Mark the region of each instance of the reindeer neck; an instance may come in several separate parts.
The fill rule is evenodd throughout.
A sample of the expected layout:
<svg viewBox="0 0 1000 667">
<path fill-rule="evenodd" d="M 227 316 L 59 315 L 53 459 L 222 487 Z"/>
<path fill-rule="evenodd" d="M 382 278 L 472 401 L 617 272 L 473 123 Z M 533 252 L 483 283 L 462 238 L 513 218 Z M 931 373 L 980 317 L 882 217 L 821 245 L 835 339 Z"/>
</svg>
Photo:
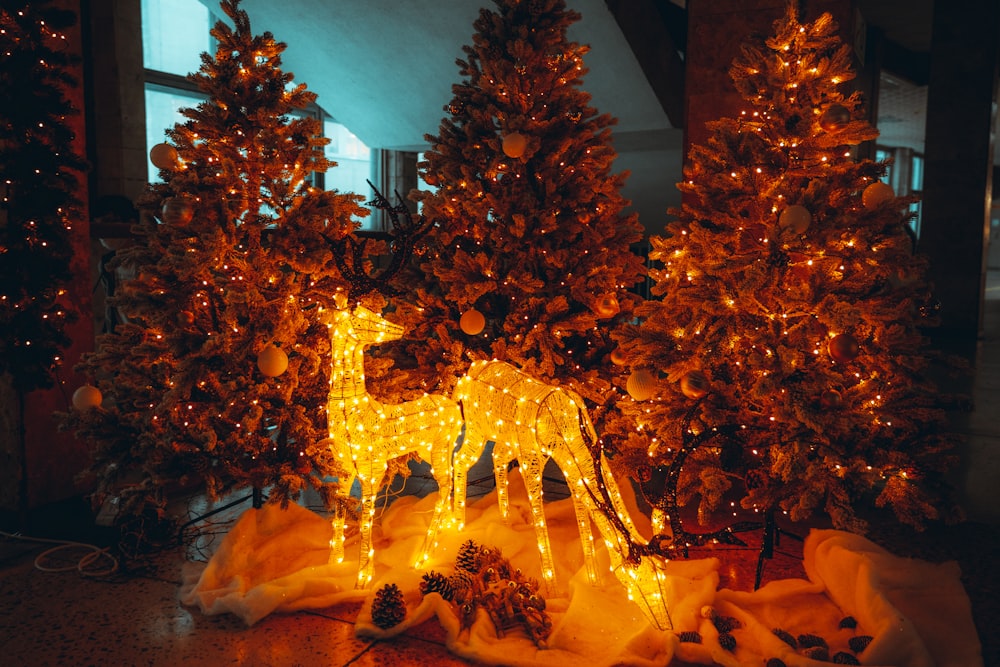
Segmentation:
<svg viewBox="0 0 1000 667">
<path fill-rule="evenodd" d="M 364 371 L 364 346 L 358 342 L 350 339 L 336 339 L 332 340 L 332 367 L 329 399 L 333 401 L 339 399 L 352 399 L 362 397 L 367 394 Z"/>
</svg>

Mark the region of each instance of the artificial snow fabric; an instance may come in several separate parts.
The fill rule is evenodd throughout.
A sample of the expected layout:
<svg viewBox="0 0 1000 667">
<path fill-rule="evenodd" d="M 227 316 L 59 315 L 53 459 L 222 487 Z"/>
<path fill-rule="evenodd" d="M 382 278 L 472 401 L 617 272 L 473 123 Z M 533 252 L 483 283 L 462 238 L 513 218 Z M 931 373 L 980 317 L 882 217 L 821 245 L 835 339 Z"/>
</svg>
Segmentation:
<svg viewBox="0 0 1000 667">
<path fill-rule="evenodd" d="M 250 626 L 270 614 L 323 608 L 350 601 L 363 602 L 354 626 L 358 637 L 387 640 L 425 622 L 437 622 L 443 629 L 449 650 L 460 657 L 494 665 L 563 667 L 628 665 L 667 667 L 675 658 L 691 663 L 737 667 L 779 659 L 789 667 L 817 667 L 840 653 L 855 656 L 861 664 L 897 667 L 977 667 L 983 664 L 970 606 L 955 562 L 936 564 L 895 556 L 860 536 L 836 530 L 812 530 L 804 544 L 805 579 L 776 580 L 753 592 L 719 589 L 719 560 L 712 558 L 670 561 L 667 570 L 673 632 L 654 629 L 609 571 L 597 587 L 588 583 L 570 499 L 547 502 L 546 517 L 556 558 L 557 581 L 553 590 L 543 590 L 553 629 L 545 648 L 538 648 L 525 631 L 515 626 L 499 634 L 482 608 L 464 625 L 457 607 L 436 593 L 420 594 L 420 581 L 429 570 L 450 574 L 462 544 L 470 539 L 481 545 L 498 547 L 526 576 L 540 578 L 540 567 L 530 511 L 520 477 L 511 474 L 511 514 L 506 524 L 499 515 L 494 492 L 470 504 L 464 530 L 444 530 L 431 561 L 418 571 L 412 566 L 433 513 L 435 497 L 400 497 L 383 512 L 375 532 L 375 576 L 368 590 L 355 590 L 358 536 L 349 536 L 344 563 L 329 564 L 330 523 L 325 517 L 298 505 L 270 504 L 243 512 L 207 563 L 188 563 L 180 593 L 181 601 L 208 614 L 234 614 Z M 374 592 L 391 583 L 399 587 L 408 610 L 404 621 L 384 630 L 371 621 Z M 827 646 L 793 648 L 779 633 L 794 637 L 814 635 L 823 638 Z M 681 632 L 699 632 L 702 643 L 680 642 Z M 722 640 L 713 618 L 727 618 Z M 856 619 L 856 627 L 842 627 L 846 616 Z M 600 554 L 602 568 L 609 562 L 602 547 Z"/>
</svg>

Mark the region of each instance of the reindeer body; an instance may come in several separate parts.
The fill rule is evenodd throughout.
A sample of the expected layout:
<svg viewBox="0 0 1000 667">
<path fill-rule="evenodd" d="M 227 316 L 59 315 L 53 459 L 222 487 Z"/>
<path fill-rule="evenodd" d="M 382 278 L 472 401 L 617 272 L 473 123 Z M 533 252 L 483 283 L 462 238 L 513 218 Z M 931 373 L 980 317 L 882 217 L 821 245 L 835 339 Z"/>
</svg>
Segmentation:
<svg viewBox="0 0 1000 667">
<path fill-rule="evenodd" d="M 664 560 L 648 554 L 632 560 L 634 546 L 645 544 L 629 515 L 613 477 L 603 464 L 599 478 L 586 439 L 596 443 L 597 436 L 582 399 L 569 389 L 548 385 L 529 376 L 509 364 L 495 360 L 475 362 L 456 386 L 453 397 L 460 405 L 465 422 L 464 441 L 454 460 L 456 518 L 460 525 L 464 523 L 467 472 L 481 456 L 488 441 L 494 442 L 493 461 L 500 511 L 506 521 L 509 511 L 507 468 L 512 461 L 518 461 L 526 487 L 542 563 L 542 574 L 550 593 L 555 583 L 555 572 L 544 515 L 542 473 L 550 457 L 564 474 L 571 494 L 589 580 L 594 585 L 600 581 L 591 526 L 592 519 L 605 541 L 612 570 L 651 622 L 661 630 L 672 627 L 662 592 Z M 596 498 L 609 498 L 610 506 L 599 507 Z M 601 492 L 599 479 L 603 481 L 607 494 Z"/>
<path fill-rule="evenodd" d="M 425 561 L 435 543 L 438 530 L 450 511 L 452 484 L 452 449 L 462 429 L 461 413 L 456 403 L 441 395 L 425 395 L 415 400 L 399 404 L 383 404 L 367 393 L 364 374 L 364 349 L 369 345 L 400 338 L 404 329 L 370 310 L 358 305 L 354 310 L 344 308 L 334 311 L 329 323 L 332 343 L 332 368 L 327 409 L 329 437 L 326 442 L 350 477 L 342 480 L 341 493 L 349 496 L 354 479 L 358 479 L 361 488 L 360 551 L 357 588 L 365 588 L 371 581 L 374 563 L 371 533 L 374 520 L 376 496 L 384 481 L 390 460 L 413 452 L 432 465 L 431 471 L 439 487 L 439 496 L 421 554 Z M 346 516 L 340 510 L 334 515 L 331 561 L 342 561 Z"/>
</svg>

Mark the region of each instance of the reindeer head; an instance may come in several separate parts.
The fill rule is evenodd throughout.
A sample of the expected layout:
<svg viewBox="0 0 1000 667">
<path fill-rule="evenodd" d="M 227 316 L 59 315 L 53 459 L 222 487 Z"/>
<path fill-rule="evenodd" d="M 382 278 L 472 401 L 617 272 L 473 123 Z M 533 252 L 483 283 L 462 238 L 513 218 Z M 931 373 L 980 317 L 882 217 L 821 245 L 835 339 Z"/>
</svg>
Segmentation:
<svg viewBox="0 0 1000 667">
<path fill-rule="evenodd" d="M 404 327 L 385 319 L 378 313 L 359 304 L 352 309 L 348 307 L 345 296 L 338 294 L 336 299 L 337 307 L 329 318 L 328 324 L 333 340 L 343 340 L 350 343 L 350 347 L 376 345 L 386 341 L 391 341 L 401 339 L 405 331 Z"/>
</svg>

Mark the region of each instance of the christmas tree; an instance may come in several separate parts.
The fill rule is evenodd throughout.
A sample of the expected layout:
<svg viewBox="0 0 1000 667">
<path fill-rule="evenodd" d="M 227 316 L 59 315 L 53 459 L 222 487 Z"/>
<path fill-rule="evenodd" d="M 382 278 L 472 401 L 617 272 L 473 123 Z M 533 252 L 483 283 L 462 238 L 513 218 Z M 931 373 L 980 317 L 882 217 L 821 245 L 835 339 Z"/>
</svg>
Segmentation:
<svg viewBox="0 0 1000 667">
<path fill-rule="evenodd" d="M 878 136 L 865 118 L 861 95 L 845 88 L 854 77 L 849 46 L 844 45 L 829 14 L 802 25 L 792 2 L 767 41 L 747 43 L 729 71 L 748 108 L 739 115 L 710 123 L 707 144 L 692 147 L 680 189 L 685 197 L 663 236 L 652 238 L 654 299 L 636 309 L 642 323 L 620 334 L 624 353 L 633 369 L 648 372 L 653 381 L 650 399 L 638 403 L 633 412 L 640 426 L 622 458 L 636 468 L 645 467 L 662 489 L 649 500 L 671 517 L 675 534 L 681 529 L 676 509 L 699 495 L 699 517 L 706 522 L 724 498 L 736 497 L 746 509 L 786 512 L 796 521 L 823 510 L 837 527 L 863 531 L 865 524 L 856 511 L 860 506 L 890 506 L 902 521 L 916 525 L 942 514 L 942 478 L 952 440 L 946 430 L 944 406 L 929 376 L 932 357 L 922 330 L 933 324 L 934 314 L 923 258 L 914 254 L 908 211 L 912 198 L 898 197 L 880 179 L 888 164 L 854 159 L 855 147 Z"/>
<path fill-rule="evenodd" d="M 628 292 L 643 276 L 643 260 L 629 248 L 643 237 L 635 215 L 623 212 L 628 203 L 619 192 L 627 175 L 610 173 L 616 154 L 610 142 L 613 118 L 590 107 L 590 95 L 581 89 L 587 47 L 567 40 L 567 27 L 581 18 L 561 0 L 497 0 L 495 10 L 482 9 L 474 25 L 473 45 L 463 47 L 465 58 L 457 60 L 463 80 L 455 85 L 437 136 L 426 136 L 431 145 L 420 166 L 425 180 L 433 189 L 413 193 L 425 216 L 435 224 L 418 259 L 418 276 L 408 278 L 416 286 L 416 302 L 398 309 L 410 330 L 407 354 L 417 362 L 409 375 L 411 386 L 438 386 L 446 393 L 474 359 L 493 358 L 511 362 L 530 375 L 554 384 L 570 385 L 587 400 L 607 404 L 616 371 L 607 359 L 613 347 L 609 331 L 630 316 L 638 297 Z"/>
<path fill-rule="evenodd" d="M 170 142 L 156 145 L 150 154 L 164 181 L 151 185 L 138 204 L 146 215 L 136 230 L 141 240 L 114 261 L 137 272 L 136 278 L 123 282 L 113 301 L 127 321 L 98 339 L 98 350 L 81 365 L 105 398 L 103 407 L 74 412 L 80 434 L 95 444 L 95 469 L 102 491 L 126 493 L 160 503 L 165 485 L 187 480 L 204 482 L 211 497 L 224 488 L 268 489 L 272 498 L 288 500 L 308 484 L 332 492 L 330 475 L 338 472 L 325 448 L 313 446 L 327 435 L 325 412 L 329 372 L 329 333 L 320 313 L 346 285 L 334 266 L 329 244 L 353 232 L 358 217 L 366 213 L 354 195 L 319 190 L 310 183 L 311 174 L 333 166 L 324 158 L 320 121 L 300 112 L 316 98 L 303 84 L 289 85 L 294 77 L 280 69 L 284 45 L 267 32 L 255 36 L 238 0 L 224 0 L 220 5 L 236 28 L 219 21 L 211 31 L 218 44 L 214 55 L 202 54 L 202 69 L 189 77 L 208 98 L 196 107 L 182 110 L 187 120 L 167 131 Z"/>
<path fill-rule="evenodd" d="M 74 61 L 66 50 L 63 30 L 75 24 L 76 16 L 44 2 L 5 4 L 0 11 L 0 52 L 3 56 L 0 92 L 9 101 L 0 112 L 0 231 L 0 327 L 5 332 L 0 341 L 0 374 L 10 373 L 14 388 L 21 392 L 53 385 L 53 372 L 63 349 L 70 345 L 65 329 L 71 315 L 60 302 L 73 275 L 71 264 L 74 255 L 69 233 L 74 222 L 82 219 L 82 206 L 76 195 L 84 162 L 73 150 L 74 133 L 67 123 L 67 117 L 76 113 L 63 91 L 75 82 L 66 68 Z"/>
</svg>

